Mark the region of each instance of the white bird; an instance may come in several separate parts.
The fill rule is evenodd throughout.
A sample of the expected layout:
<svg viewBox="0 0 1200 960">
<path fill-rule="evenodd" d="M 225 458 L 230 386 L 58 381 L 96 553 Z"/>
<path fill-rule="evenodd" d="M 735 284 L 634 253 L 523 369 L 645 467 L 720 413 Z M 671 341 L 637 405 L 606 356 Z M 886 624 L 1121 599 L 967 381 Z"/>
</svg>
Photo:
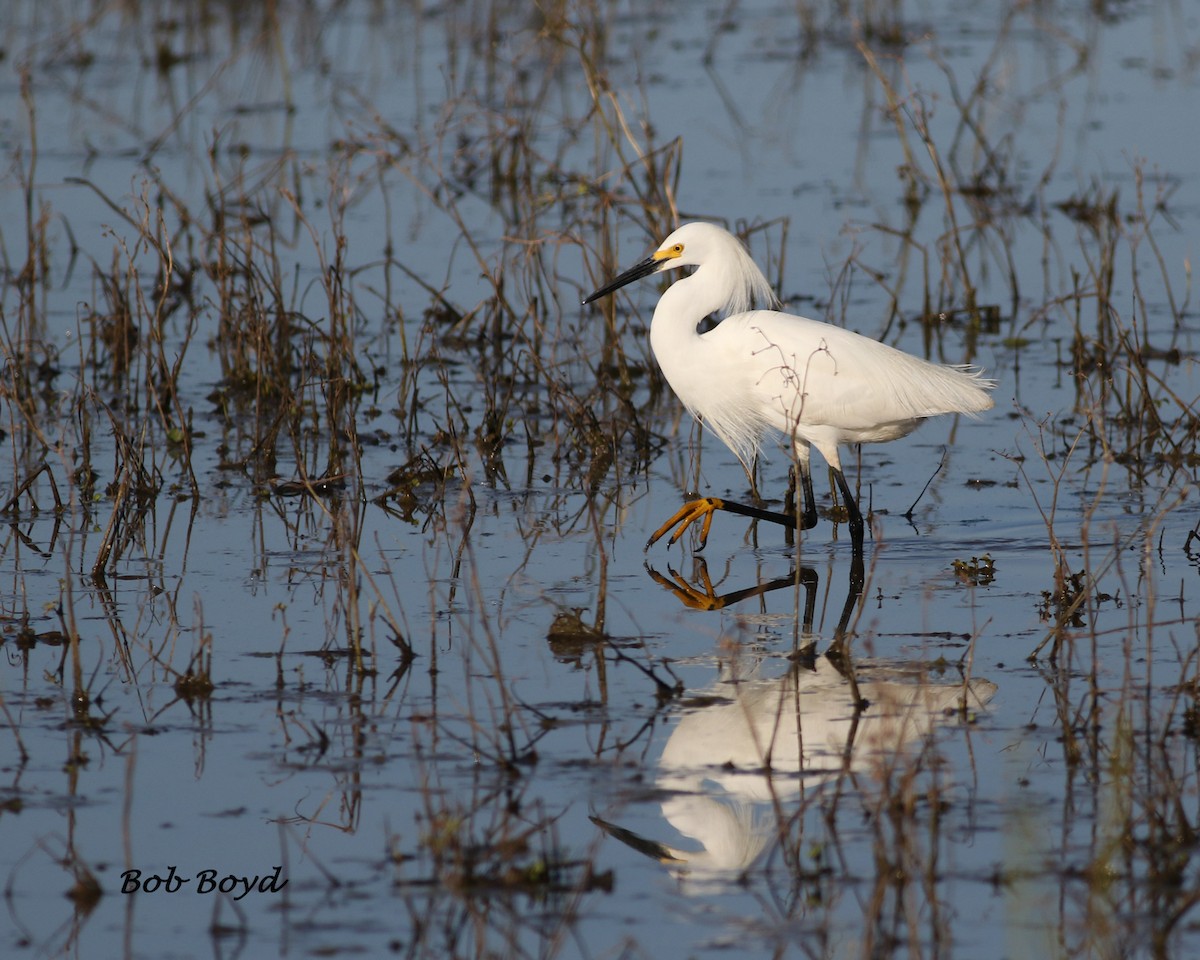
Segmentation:
<svg viewBox="0 0 1200 960">
<path fill-rule="evenodd" d="M 673 545 L 692 524 L 702 519 L 701 546 L 706 542 L 714 511 L 721 509 L 808 530 L 818 522 L 810 469 L 810 449 L 814 445 L 831 467 L 847 508 L 854 552 L 861 555 L 864 520 L 842 471 L 838 449 L 840 443 L 887 442 L 909 434 L 927 418 L 950 413 L 976 414 L 994 406 L 988 392 L 994 385 L 975 367 L 937 365 L 841 327 L 771 309 L 751 310 L 753 301 L 775 307 L 778 303 L 769 283 L 740 241 L 726 230 L 705 222 L 684 224 L 668 236 L 657 251 L 583 300 L 586 305 L 638 279 L 676 268 L 696 266 L 692 274 L 673 283 L 659 299 L 650 328 L 651 347 L 669 385 L 691 413 L 715 433 L 737 456 L 748 473 L 766 432 L 772 428 L 790 439 L 799 470 L 804 500 L 802 519 L 712 497 L 690 501 L 653 534 L 647 547 L 678 526 L 669 543 Z M 724 316 L 716 326 L 700 333 L 700 324 L 714 312 Z"/>
</svg>

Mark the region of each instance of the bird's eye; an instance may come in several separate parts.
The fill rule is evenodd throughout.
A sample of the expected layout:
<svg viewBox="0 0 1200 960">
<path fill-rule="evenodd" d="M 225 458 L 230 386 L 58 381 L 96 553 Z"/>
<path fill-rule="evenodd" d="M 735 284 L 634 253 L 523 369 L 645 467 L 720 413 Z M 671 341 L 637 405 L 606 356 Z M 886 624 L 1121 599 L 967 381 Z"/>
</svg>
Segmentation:
<svg viewBox="0 0 1200 960">
<path fill-rule="evenodd" d="M 677 243 L 671 248 L 672 252 L 676 255 L 682 254 L 685 246 L 681 243 Z"/>
</svg>

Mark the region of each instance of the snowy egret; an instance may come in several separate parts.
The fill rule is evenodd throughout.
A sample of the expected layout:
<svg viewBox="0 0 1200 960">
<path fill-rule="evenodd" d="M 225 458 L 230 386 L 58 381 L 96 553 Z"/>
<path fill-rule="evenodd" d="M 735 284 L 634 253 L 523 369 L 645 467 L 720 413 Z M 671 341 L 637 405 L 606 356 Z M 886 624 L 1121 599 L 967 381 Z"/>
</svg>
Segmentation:
<svg viewBox="0 0 1200 960">
<path fill-rule="evenodd" d="M 810 530 L 818 521 L 811 480 L 810 449 L 814 445 L 831 467 L 848 513 L 854 554 L 862 554 L 863 518 L 841 468 L 838 444 L 889 441 L 908 435 L 926 418 L 953 413 L 975 414 L 993 407 L 990 382 L 974 367 L 937 365 L 838 326 L 770 309 L 751 310 L 752 303 L 774 307 L 778 303 L 769 283 L 740 241 L 727 231 L 707 222 L 685 223 L 668 236 L 657 251 L 583 300 L 586 305 L 638 279 L 672 269 L 694 265 L 692 274 L 675 282 L 664 292 L 654 312 L 650 330 L 651 348 L 670 386 L 689 411 L 712 430 L 737 456 L 749 474 L 764 434 L 771 427 L 790 439 L 800 474 L 804 509 L 800 518 L 708 496 L 688 502 L 652 535 L 648 547 L 674 528 L 669 544 L 674 544 L 691 525 L 702 520 L 701 547 L 706 542 L 714 511 L 722 510 Z M 700 333 L 700 323 L 717 311 L 725 316 L 715 327 Z"/>
</svg>

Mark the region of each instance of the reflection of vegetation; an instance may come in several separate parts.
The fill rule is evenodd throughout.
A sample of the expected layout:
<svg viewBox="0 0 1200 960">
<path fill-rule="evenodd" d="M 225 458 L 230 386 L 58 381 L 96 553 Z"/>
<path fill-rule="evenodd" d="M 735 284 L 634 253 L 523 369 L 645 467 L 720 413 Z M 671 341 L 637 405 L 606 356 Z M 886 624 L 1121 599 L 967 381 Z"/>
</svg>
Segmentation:
<svg viewBox="0 0 1200 960">
<path fill-rule="evenodd" d="M 1039 615 L 1043 621 L 1053 620 L 1058 627 L 1084 627 L 1083 608 L 1089 583 L 1089 579 L 1085 570 L 1066 575 L 1053 591 L 1042 591 L 1041 600 L 1038 606 Z"/>
<path fill-rule="evenodd" d="M 479 812 L 494 809 L 480 803 L 471 809 L 440 809 L 432 811 L 424 818 L 424 829 L 419 838 L 420 861 L 427 861 L 432 875 L 428 877 L 397 877 L 397 887 L 412 893 L 428 887 L 443 887 L 471 898 L 497 893 L 521 893 L 538 900 L 611 887 L 611 875 L 592 875 L 587 860 L 573 860 L 556 847 L 552 832 L 552 818 L 529 823 L 517 818 L 506 818 L 500 823 L 476 824 Z M 402 856 L 397 863 L 407 875 L 414 865 Z M 483 832 L 476 834 L 472 831 L 481 826 Z"/>
</svg>

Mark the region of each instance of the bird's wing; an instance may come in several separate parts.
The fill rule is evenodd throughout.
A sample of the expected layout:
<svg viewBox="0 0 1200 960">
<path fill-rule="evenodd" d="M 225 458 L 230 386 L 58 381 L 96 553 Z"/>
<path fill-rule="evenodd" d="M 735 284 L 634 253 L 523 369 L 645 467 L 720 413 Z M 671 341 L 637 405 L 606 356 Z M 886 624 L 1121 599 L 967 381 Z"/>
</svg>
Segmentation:
<svg viewBox="0 0 1200 960">
<path fill-rule="evenodd" d="M 934 364 L 848 330 L 802 317 L 771 311 L 754 311 L 726 319 L 704 337 L 712 338 L 713 346 L 741 359 L 742 375 L 753 377 L 753 392 L 759 405 L 770 412 L 770 420 L 784 432 L 798 424 L 820 425 L 846 431 L 866 431 L 888 424 L 898 424 L 959 410 L 984 409 L 991 404 L 970 373 Z"/>
</svg>

